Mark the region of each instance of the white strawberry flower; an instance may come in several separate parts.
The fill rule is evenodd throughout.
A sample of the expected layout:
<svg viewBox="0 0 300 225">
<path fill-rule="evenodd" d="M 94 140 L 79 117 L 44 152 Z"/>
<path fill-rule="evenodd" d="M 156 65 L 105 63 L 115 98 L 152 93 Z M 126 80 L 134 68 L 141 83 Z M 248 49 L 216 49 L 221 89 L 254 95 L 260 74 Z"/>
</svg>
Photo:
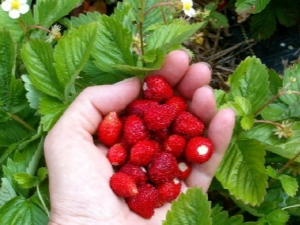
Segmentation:
<svg viewBox="0 0 300 225">
<path fill-rule="evenodd" d="M 21 14 L 24 14 L 28 12 L 30 8 L 28 4 L 27 5 L 27 0 L 6 0 L 1 4 L 1 8 L 5 11 L 9 12 L 9 16 L 13 19 L 15 19 L 19 18 Z"/>
<path fill-rule="evenodd" d="M 183 6 L 183 10 L 186 15 L 190 17 L 193 17 L 196 13 L 195 9 L 193 7 L 193 1 L 191 0 L 181 0 L 181 2 Z"/>
</svg>

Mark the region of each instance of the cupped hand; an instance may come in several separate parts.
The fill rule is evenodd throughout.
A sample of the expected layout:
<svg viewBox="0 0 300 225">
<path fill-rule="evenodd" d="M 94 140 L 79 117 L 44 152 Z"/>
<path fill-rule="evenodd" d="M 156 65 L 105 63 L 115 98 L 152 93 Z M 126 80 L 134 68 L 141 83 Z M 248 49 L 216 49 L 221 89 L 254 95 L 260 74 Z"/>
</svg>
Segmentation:
<svg viewBox="0 0 300 225">
<path fill-rule="evenodd" d="M 147 220 L 130 211 L 123 198 L 117 197 L 112 191 L 109 185 L 109 180 L 113 173 L 113 169 L 106 157 L 107 147 L 100 145 L 96 146 L 93 140 L 93 135 L 104 115 L 111 111 L 121 111 L 140 94 L 141 84 L 137 78 L 131 78 L 115 84 L 90 87 L 85 89 L 74 101 L 55 125 L 46 138 L 44 146 L 46 161 L 49 172 L 51 211 L 49 224 L 54 225 L 62 224 L 75 225 L 108 225 L 123 224 L 156 225 L 161 224 L 171 204 L 166 204 L 162 207 L 155 210 L 155 214 L 151 219 Z M 207 190 L 229 144 L 234 126 L 235 116 L 233 110 L 225 109 L 217 112 L 213 90 L 208 86 L 211 79 L 211 71 L 208 65 L 204 63 L 197 63 L 189 66 L 189 57 L 184 51 L 173 51 L 167 56 L 161 69 L 155 73 L 161 75 L 172 85 L 175 90 L 189 102 L 190 110 L 206 124 L 208 137 L 214 144 L 215 152 L 209 161 L 200 165 L 195 165 L 190 176 L 181 187 L 183 192 L 189 187 L 197 186 Z"/>
</svg>

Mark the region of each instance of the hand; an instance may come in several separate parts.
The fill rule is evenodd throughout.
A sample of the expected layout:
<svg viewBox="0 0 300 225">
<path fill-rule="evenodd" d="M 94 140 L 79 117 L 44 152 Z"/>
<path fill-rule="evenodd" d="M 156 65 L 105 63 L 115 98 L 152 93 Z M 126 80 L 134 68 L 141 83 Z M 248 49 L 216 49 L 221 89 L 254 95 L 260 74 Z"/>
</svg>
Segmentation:
<svg viewBox="0 0 300 225">
<path fill-rule="evenodd" d="M 104 115 L 111 111 L 122 111 L 132 100 L 136 99 L 140 91 L 141 85 L 137 78 L 132 78 L 116 84 L 91 87 L 84 90 L 69 107 L 47 136 L 44 146 L 47 166 L 49 170 L 51 208 L 50 225 L 62 224 L 75 225 L 99 225 L 103 224 L 116 225 L 123 224 L 156 225 L 161 224 L 171 204 L 166 204 L 160 208 L 156 209 L 155 214 L 151 219 L 147 220 L 130 211 L 123 198 L 117 197 L 109 187 L 109 179 L 113 173 L 113 169 L 106 157 L 107 148 L 101 145 L 95 146 L 92 135 L 96 132 L 97 127 Z M 183 185 L 183 191 L 192 186 L 197 186 L 207 190 L 230 141 L 235 121 L 235 116 L 233 110 L 225 109 L 217 112 L 213 91 L 208 85 L 211 79 L 211 71 L 206 63 L 199 63 L 189 66 L 189 57 L 184 51 L 173 51 L 168 55 L 162 68 L 158 71 L 190 104 L 190 110 L 202 120 L 208 128 L 207 133 L 208 138 L 212 141 L 215 147 L 215 152 L 213 156 L 208 162 L 201 165 L 195 165 L 190 176 Z"/>
</svg>

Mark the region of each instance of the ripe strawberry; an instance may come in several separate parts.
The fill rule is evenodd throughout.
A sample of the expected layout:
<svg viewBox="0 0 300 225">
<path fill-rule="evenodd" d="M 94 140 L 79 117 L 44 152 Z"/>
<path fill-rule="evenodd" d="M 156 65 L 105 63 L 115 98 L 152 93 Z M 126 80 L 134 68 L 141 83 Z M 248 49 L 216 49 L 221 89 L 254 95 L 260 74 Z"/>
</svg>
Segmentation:
<svg viewBox="0 0 300 225">
<path fill-rule="evenodd" d="M 153 131 L 151 133 L 151 138 L 152 138 L 160 143 L 164 143 L 162 142 L 167 139 L 170 136 L 171 132 L 171 131 L 169 127 L 165 128 L 159 130 Z"/>
<path fill-rule="evenodd" d="M 193 137 L 195 138 L 191 138 L 188 142 L 185 151 L 185 156 L 187 160 L 193 163 L 203 163 L 209 160 L 211 157 L 214 151 L 212 142 L 208 139 L 204 137 Z"/>
<path fill-rule="evenodd" d="M 128 114 L 132 115 L 136 115 L 142 117 L 143 117 L 144 112 L 152 105 L 158 105 L 158 102 L 152 100 L 142 99 L 137 99 L 130 103 L 127 107 Z"/>
<path fill-rule="evenodd" d="M 189 163 L 182 160 L 178 162 L 178 166 L 180 173 L 179 171 L 178 179 L 183 180 L 185 180 L 190 174 L 192 170 L 192 165 Z"/>
<path fill-rule="evenodd" d="M 169 84 L 167 83 L 165 79 L 160 76 L 156 75 L 152 75 L 145 78 L 143 86 L 143 93 L 145 98 L 148 99 L 154 100 L 160 102 L 165 100 L 173 96 L 173 91 Z"/>
<path fill-rule="evenodd" d="M 113 190 L 115 194 L 121 197 L 129 197 L 134 196 L 138 194 L 138 189 L 133 179 L 128 174 L 118 172 L 114 174 L 113 175 L 110 179 L 110 186 L 112 190 Z"/>
<path fill-rule="evenodd" d="M 180 134 L 188 138 L 189 138 L 201 135 L 203 133 L 204 127 L 204 123 L 192 114 L 189 112 L 185 112 L 182 112 L 177 115 L 173 122 L 172 128 L 174 133 Z"/>
<path fill-rule="evenodd" d="M 159 147 L 158 143 L 153 140 L 146 140 L 148 139 L 137 142 L 130 150 L 130 155 L 129 162 L 132 164 L 139 166 L 148 166 L 150 163 L 154 155 L 155 154 L 159 151 Z"/>
<path fill-rule="evenodd" d="M 183 153 L 184 149 L 186 145 L 186 140 L 183 136 L 176 134 L 172 134 L 174 135 L 171 135 L 164 141 L 163 146 L 163 150 L 166 152 L 170 153 L 176 157 L 177 158 L 181 157 Z"/>
<path fill-rule="evenodd" d="M 178 96 L 172 96 L 172 97 L 168 99 L 165 103 L 167 105 L 173 106 L 176 110 L 176 116 L 179 112 L 186 111 L 188 107 L 188 106 L 184 99 L 182 97 Z"/>
<path fill-rule="evenodd" d="M 127 156 L 127 152 L 123 145 L 119 143 L 117 143 L 110 147 L 107 153 L 107 157 L 110 162 L 113 166 L 119 166 L 124 164 L 126 160 Z"/>
<path fill-rule="evenodd" d="M 142 185 L 138 187 L 138 194 L 134 196 L 127 198 L 126 197 L 126 202 L 131 210 L 146 219 L 150 219 L 154 214 L 154 210 L 156 205 L 157 205 L 158 199 L 158 192 L 155 187 L 154 187 L 150 184 L 142 184 Z"/>
<path fill-rule="evenodd" d="M 181 182 L 176 178 L 168 182 L 163 183 L 157 187 L 157 188 L 159 195 L 159 202 L 158 206 L 160 206 L 166 203 L 166 202 L 170 202 L 176 199 L 180 193 L 181 189 Z"/>
<path fill-rule="evenodd" d="M 125 164 L 119 171 L 120 173 L 124 173 L 128 175 L 133 178 L 134 182 L 138 185 L 140 185 L 146 183 L 147 179 L 148 179 L 145 168 L 131 164 Z"/>
<path fill-rule="evenodd" d="M 154 131 L 163 129 L 169 126 L 175 117 L 176 116 L 176 112 L 174 107 L 163 104 L 161 105 L 153 105 L 150 107 L 144 113 L 144 117 L 143 117 L 147 128 Z"/>
<path fill-rule="evenodd" d="M 179 170 L 176 159 L 172 154 L 164 152 L 160 152 L 162 153 L 158 153 L 154 156 L 152 161 L 148 167 L 148 176 L 151 181 L 156 184 L 159 184 L 167 182 L 172 180 L 178 176 L 179 172 Z"/>
<path fill-rule="evenodd" d="M 119 138 L 121 134 L 122 128 L 122 124 L 118 117 L 117 113 L 115 112 L 110 112 L 105 116 L 101 122 L 98 127 L 98 137 L 99 141 L 108 146 L 111 146 L 116 143 Z"/>
<path fill-rule="evenodd" d="M 125 122 L 124 127 L 124 137 L 127 142 L 128 143 L 132 145 L 136 143 L 141 140 L 143 140 L 147 138 L 149 134 L 145 125 L 142 119 L 139 117 L 135 115 L 130 115 Z"/>
</svg>

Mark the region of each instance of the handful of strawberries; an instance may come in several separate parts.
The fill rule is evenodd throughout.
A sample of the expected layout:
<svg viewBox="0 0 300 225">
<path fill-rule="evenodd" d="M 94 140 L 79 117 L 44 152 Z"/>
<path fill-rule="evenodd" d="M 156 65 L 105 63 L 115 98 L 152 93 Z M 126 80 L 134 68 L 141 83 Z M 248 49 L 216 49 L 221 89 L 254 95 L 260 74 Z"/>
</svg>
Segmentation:
<svg viewBox="0 0 300 225">
<path fill-rule="evenodd" d="M 119 115 L 115 112 L 111 112 L 104 117 L 98 128 L 98 139 L 109 148 L 107 155 L 108 159 L 116 171 L 110 180 L 110 186 L 116 195 L 124 197 L 130 209 L 144 218 L 151 218 L 154 214 L 154 209 L 159 207 L 166 203 L 175 200 L 180 193 L 181 187 L 181 181 L 186 179 L 191 172 L 192 168 L 191 163 L 201 164 L 210 159 L 213 153 L 213 146 L 211 141 L 203 136 L 204 125 L 202 121 L 188 111 L 188 106 L 183 98 L 175 95 L 170 85 L 160 75 L 153 75 L 145 78 L 143 86 L 142 97 L 130 103 L 123 114 Z"/>
</svg>

